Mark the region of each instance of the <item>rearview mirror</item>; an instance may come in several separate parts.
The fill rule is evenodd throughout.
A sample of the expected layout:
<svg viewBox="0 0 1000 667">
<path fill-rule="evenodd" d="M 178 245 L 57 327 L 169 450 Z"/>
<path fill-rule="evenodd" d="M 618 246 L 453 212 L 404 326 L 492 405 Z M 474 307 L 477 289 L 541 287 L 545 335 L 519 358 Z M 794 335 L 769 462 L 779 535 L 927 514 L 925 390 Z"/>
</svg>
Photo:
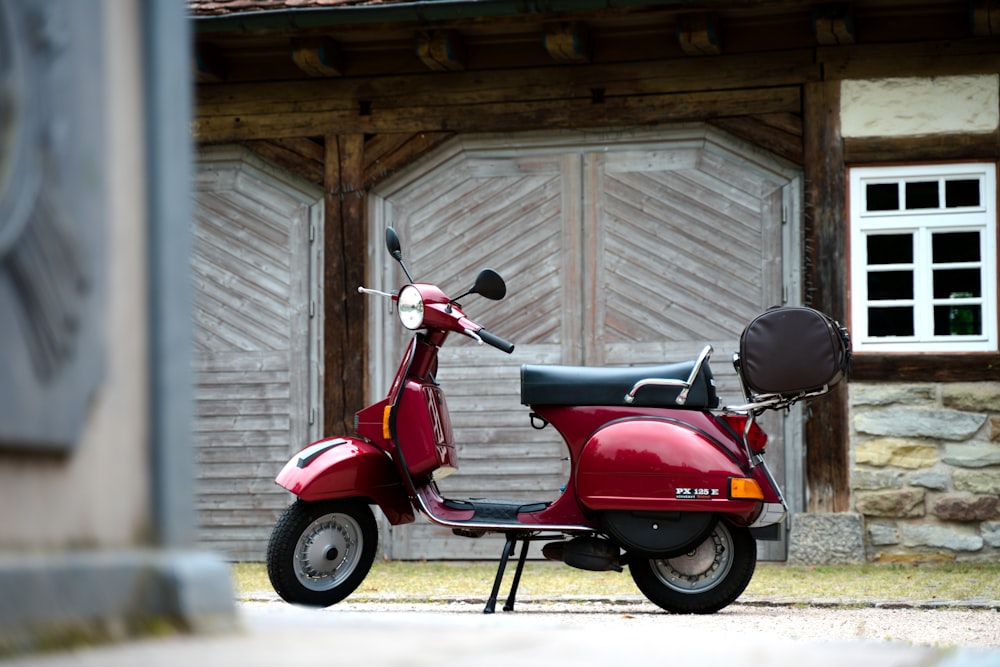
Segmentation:
<svg viewBox="0 0 1000 667">
<path fill-rule="evenodd" d="M 391 256 L 398 261 L 402 261 L 401 244 L 398 235 L 392 227 L 388 227 L 385 231 L 385 238 L 386 246 Z"/>
<path fill-rule="evenodd" d="M 474 284 L 470 292 L 478 294 L 490 300 L 500 300 L 504 298 L 506 294 L 506 285 L 504 279 L 495 271 L 491 269 L 483 269 L 477 276 Z"/>
</svg>

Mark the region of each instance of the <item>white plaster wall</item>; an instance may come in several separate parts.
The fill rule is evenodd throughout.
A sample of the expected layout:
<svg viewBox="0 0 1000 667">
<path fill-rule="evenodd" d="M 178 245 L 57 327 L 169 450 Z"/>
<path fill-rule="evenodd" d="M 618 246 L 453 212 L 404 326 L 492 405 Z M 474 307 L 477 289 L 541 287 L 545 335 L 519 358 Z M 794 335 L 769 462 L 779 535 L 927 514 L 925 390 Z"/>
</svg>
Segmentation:
<svg viewBox="0 0 1000 667">
<path fill-rule="evenodd" d="M 984 133 L 996 130 L 1000 121 L 1000 74 L 919 78 L 893 78 L 866 80 L 844 80 L 841 85 L 841 132 L 844 137 L 884 137 L 960 133 Z"/>
<path fill-rule="evenodd" d="M 106 365 L 104 380 L 94 402 L 82 440 L 67 458 L 40 458 L 30 455 L 0 458 L 0 550 L 13 551 L 83 547 L 103 548 L 137 546 L 148 533 L 150 481 L 147 444 L 146 301 L 144 170 L 142 146 L 141 58 L 138 40 L 139 4 L 136 0 L 104 0 L 107 137 L 106 163 L 108 263 L 108 302 L 105 327 Z"/>
</svg>

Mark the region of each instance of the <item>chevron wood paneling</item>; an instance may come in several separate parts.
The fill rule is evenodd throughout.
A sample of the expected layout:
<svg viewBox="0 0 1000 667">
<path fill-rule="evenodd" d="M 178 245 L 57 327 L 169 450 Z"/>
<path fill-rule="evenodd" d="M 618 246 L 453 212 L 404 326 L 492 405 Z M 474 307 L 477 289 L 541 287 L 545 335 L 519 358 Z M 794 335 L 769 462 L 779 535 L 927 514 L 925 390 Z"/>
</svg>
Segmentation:
<svg viewBox="0 0 1000 667">
<path fill-rule="evenodd" d="M 308 330 L 308 292 L 310 207 L 316 203 L 306 191 L 297 189 L 242 151 L 206 155 L 197 172 L 192 246 L 194 298 L 196 500 L 200 543 L 233 559 L 262 560 L 273 522 L 292 498 L 272 481 L 293 450 L 305 445 L 309 402 L 304 392 L 304 375 L 308 373 L 308 346 L 297 334 Z"/>
</svg>

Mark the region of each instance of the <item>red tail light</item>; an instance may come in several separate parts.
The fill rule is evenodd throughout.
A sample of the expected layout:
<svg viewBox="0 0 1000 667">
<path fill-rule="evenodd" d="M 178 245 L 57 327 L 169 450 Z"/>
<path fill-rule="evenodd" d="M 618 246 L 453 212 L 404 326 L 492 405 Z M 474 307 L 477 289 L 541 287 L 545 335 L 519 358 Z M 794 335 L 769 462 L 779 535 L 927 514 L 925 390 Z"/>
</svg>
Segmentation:
<svg viewBox="0 0 1000 667">
<path fill-rule="evenodd" d="M 751 450 L 756 453 L 764 451 L 767 443 L 767 434 L 754 422 L 751 426 L 749 433 L 747 434 L 748 444 Z M 748 417 L 743 415 L 729 415 L 722 415 L 722 417 L 736 433 L 742 439 Z"/>
</svg>

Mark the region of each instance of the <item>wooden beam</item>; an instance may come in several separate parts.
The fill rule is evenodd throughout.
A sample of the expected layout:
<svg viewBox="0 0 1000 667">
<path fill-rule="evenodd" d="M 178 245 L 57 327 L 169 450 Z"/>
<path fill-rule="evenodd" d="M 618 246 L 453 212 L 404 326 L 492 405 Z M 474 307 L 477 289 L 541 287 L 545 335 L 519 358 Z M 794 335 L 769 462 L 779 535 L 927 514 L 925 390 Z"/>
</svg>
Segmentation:
<svg viewBox="0 0 1000 667">
<path fill-rule="evenodd" d="M 463 39 L 458 31 L 450 30 L 437 30 L 417 33 L 417 55 L 429 69 L 437 71 L 453 71 L 465 69 L 465 48 Z"/>
<path fill-rule="evenodd" d="M 925 135 L 908 137 L 884 137 L 844 138 L 844 161 L 849 164 L 858 164 L 884 162 L 888 159 L 907 162 L 978 159 L 995 160 L 1000 153 L 1000 130 L 987 133 Z"/>
<path fill-rule="evenodd" d="M 335 79 L 290 81 L 253 84 L 204 85 L 197 88 L 197 113 L 200 118 L 215 116 L 240 117 L 259 114 L 294 114 L 339 110 L 356 114 L 361 100 L 369 100 L 373 109 L 409 108 L 417 101 L 425 107 L 471 104 L 487 105 L 515 100 L 543 101 L 551 99 L 590 98 L 592 89 L 603 89 L 608 98 L 632 95 L 649 95 L 698 90 L 709 91 L 755 87 L 797 86 L 806 81 L 819 80 L 822 68 L 816 64 L 813 49 L 759 54 L 751 59 L 737 55 L 723 55 L 713 58 L 677 58 L 645 62 L 498 70 L 489 73 L 456 71 L 373 77 L 344 77 Z"/>
<path fill-rule="evenodd" d="M 366 269 L 367 241 L 363 210 L 364 193 L 363 182 L 364 138 L 359 134 L 329 135 L 325 137 L 324 216 L 324 273 L 323 284 L 324 318 L 323 324 L 324 372 L 323 381 L 324 435 L 353 432 L 353 414 L 365 405 L 367 394 L 367 374 L 364 367 L 367 357 L 367 302 L 357 294 L 356 289 L 363 281 Z"/>
<path fill-rule="evenodd" d="M 711 124 L 755 145 L 769 150 L 798 165 L 803 163 L 801 118 L 795 114 L 785 113 L 713 119 Z"/>
<path fill-rule="evenodd" d="M 715 15 L 706 13 L 678 15 L 676 25 L 676 32 L 679 43 L 683 51 L 689 55 L 717 55 L 721 53 L 721 43 L 718 26 L 719 22 Z"/>
<path fill-rule="evenodd" d="M 366 187 L 370 187 L 434 148 L 453 136 L 452 132 L 422 132 L 415 134 L 380 134 L 367 141 L 365 145 L 365 167 L 364 178 Z"/>
<path fill-rule="evenodd" d="M 971 18 L 974 35 L 987 37 L 1000 35 L 1000 2 L 997 0 L 970 0 L 971 4 Z"/>
<path fill-rule="evenodd" d="M 994 353 L 919 354 L 913 355 L 864 353 L 854 355 L 852 361 L 851 380 L 884 382 L 886 378 L 892 378 L 894 382 L 979 382 L 996 381 L 1000 374 L 1000 354 Z"/>
<path fill-rule="evenodd" d="M 544 44 L 548 53 L 556 62 L 565 63 L 585 63 L 591 60 L 591 43 L 589 29 L 586 23 L 575 21 L 549 24 L 544 25 Z"/>
<path fill-rule="evenodd" d="M 343 75 L 343 60 L 339 46 L 336 41 L 328 37 L 294 38 L 291 43 L 292 60 L 301 70 L 310 76 L 317 77 L 334 77 Z"/>
<path fill-rule="evenodd" d="M 974 74 L 994 74 L 1000 70 L 1000 49 L 995 38 L 976 38 L 964 40 L 954 40 L 908 44 L 869 44 L 833 47 L 817 47 L 816 52 L 817 64 L 822 65 L 825 79 L 861 79 L 870 78 L 963 75 Z"/>
<path fill-rule="evenodd" d="M 323 323 L 323 407 L 324 419 L 323 436 L 328 437 L 341 432 L 347 408 L 344 388 L 342 381 L 344 374 L 344 354 L 349 344 L 349 333 L 346 325 L 346 288 L 344 268 L 351 258 L 347 257 L 344 249 L 342 212 L 340 199 L 341 177 L 341 165 L 337 135 L 328 135 L 325 139 L 324 212 L 324 230 L 323 234 L 324 252 L 323 293 L 324 316 Z"/>
<path fill-rule="evenodd" d="M 359 115 L 355 109 L 294 113 L 241 114 L 235 117 L 219 116 L 198 119 L 193 122 L 193 133 L 198 141 L 220 141 L 307 136 L 320 127 L 337 127 L 346 132 L 381 133 L 512 131 L 533 127 L 579 128 L 720 118 L 751 114 L 796 113 L 801 109 L 800 87 L 789 87 L 616 97 L 603 96 L 600 103 L 592 103 L 593 97 L 539 101 L 529 101 L 483 104 L 466 102 L 440 107 L 417 106 L 389 109 L 373 109 L 369 115 Z"/>
<path fill-rule="evenodd" d="M 346 318 L 344 325 L 350 329 L 349 346 L 344 351 L 344 374 L 342 378 L 346 408 L 343 417 L 344 432 L 353 432 L 353 415 L 367 404 L 368 392 L 367 360 L 368 356 L 368 325 L 367 316 L 368 300 L 357 293 L 357 287 L 365 284 L 367 269 L 368 237 L 364 203 L 367 188 L 364 183 L 364 137 L 361 133 L 338 136 L 341 165 L 341 189 L 344 256 L 346 263 L 344 270 L 346 289 Z"/>
<path fill-rule="evenodd" d="M 368 182 L 368 173 L 381 171 L 380 162 L 398 150 L 416 135 L 406 133 L 392 134 L 382 133 L 368 137 L 365 142 L 365 162 L 366 182 Z"/>
<path fill-rule="evenodd" d="M 826 313 L 841 322 L 846 322 L 847 249 L 844 208 L 845 177 L 839 118 L 840 96 L 839 81 L 808 83 L 804 89 L 803 141 L 806 214 L 804 235 L 805 257 L 805 286 L 804 303 Z M 849 433 L 846 383 L 841 383 L 828 396 L 811 403 L 805 429 L 806 465 L 805 472 L 809 512 L 841 512 L 849 510 Z"/>
<path fill-rule="evenodd" d="M 269 161 L 274 163 L 320 186 L 324 185 L 324 147 L 309 138 L 298 138 L 267 140 L 254 140 L 245 142 L 246 146 Z"/>
<path fill-rule="evenodd" d="M 853 10 L 850 4 L 843 3 L 822 5 L 813 8 L 812 14 L 814 35 L 818 43 L 822 45 L 838 45 L 853 44 L 855 40 Z"/>
<path fill-rule="evenodd" d="M 195 49 L 192 65 L 194 80 L 198 83 L 214 83 L 224 81 L 226 73 L 226 63 L 221 50 L 210 44 L 199 44 Z"/>
</svg>

